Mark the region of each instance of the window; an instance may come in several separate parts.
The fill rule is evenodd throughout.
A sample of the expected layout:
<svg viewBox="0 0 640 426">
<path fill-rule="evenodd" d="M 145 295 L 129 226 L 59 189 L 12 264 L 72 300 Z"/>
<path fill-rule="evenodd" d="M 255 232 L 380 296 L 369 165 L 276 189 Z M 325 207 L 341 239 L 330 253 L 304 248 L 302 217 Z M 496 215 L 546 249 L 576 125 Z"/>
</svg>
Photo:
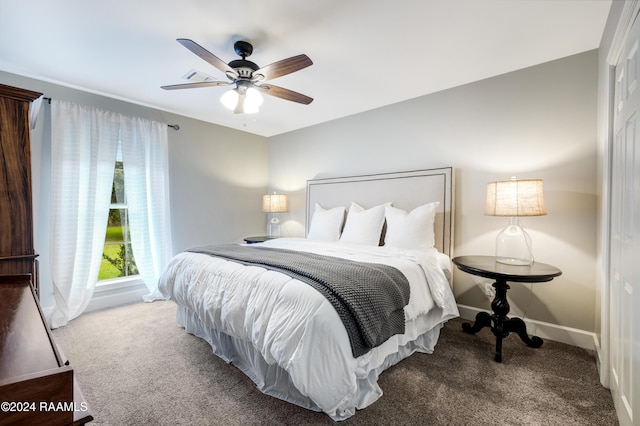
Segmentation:
<svg viewBox="0 0 640 426">
<path fill-rule="evenodd" d="M 102 281 L 133 276 L 138 276 L 138 271 L 131 246 L 130 230 L 128 216 L 128 212 L 124 188 L 124 171 L 120 149 L 118 149 L 118 155 L 114 170 L 113 184 L 112 189 L 111 201 L 101 265 L 98 280 Z"/>
</svg>

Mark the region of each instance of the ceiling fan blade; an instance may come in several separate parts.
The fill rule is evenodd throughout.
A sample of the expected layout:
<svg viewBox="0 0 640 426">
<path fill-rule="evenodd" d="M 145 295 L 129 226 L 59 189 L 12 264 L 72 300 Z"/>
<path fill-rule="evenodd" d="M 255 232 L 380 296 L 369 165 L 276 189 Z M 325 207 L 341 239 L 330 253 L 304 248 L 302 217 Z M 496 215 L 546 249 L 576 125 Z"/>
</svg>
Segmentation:
<svg viewBox="0 0 640 426">
<path fill-rule="evenodd" d="M 310 58 L 304 54 L 303 54 L 281 60 L 256 70 L 253 74 L 254 78 L 259 75 L 263 76 L 262 80 L 268 80 L 283 76 L 297 71 L 307 67 L 313 64 Z"/>
<path fill-rule="evenodd" d="M 161 88 L 166 90 L 187 89 L 196 88 L 209 87 L 222 86 L 226 86 L 234 84 L 230 82 L 214 81 L 210 81 L 208 82 L 204 82 L 188 83 L 172 85 L 161 86 Z"/>
<path fill-rule="evenodd" d="M 304 95 L 291 90 L 269 84 L 263 84 L 265 85 L 255 86 L 260 89 L 266 94 L 277 97 L 287 100 L 307 105 L 311 103 L 314 99 Z"/>
<path fill-rule="evenodd" d="M 238 76 L 237 72 L 226 63 L 216 56 L 192 40 L 188 39 L 180 38 L 177 41 L 192 52 L 213 66 L 221 71 L 226 74 L 230 74 L 237 77 Z"/>
</svg>

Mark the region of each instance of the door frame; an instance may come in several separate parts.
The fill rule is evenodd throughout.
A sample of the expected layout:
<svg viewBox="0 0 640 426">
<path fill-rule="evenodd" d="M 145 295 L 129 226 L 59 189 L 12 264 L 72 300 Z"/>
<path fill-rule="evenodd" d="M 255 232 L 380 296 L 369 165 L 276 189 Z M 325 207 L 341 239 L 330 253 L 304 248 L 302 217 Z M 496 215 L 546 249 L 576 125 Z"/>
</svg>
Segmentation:
<svg viewBox="0 0 640 426">
<path fill-rule="evenodd" d="M 598 353 L 598 366 L 601 384 L 607 388 L 611 387 L 611 338 L 610 333 L 611 317 L 610 281 L 609 276 L 611 270 L 610 265 L 611 245 L 610 247 L 612 195 L 611 191 L 614 130 L 614 121 L 616 66 L 625 46 L 628 34 L 640 10 L 640 0 L 630 0 L 625 2 L 616 27 L 606 58 L 606 68 L 603 80 L 605 86 L 604 95 L 603 112 L 604 116 L 603 137 L 604 144 L 602 165 L 600 237 L 601 244 L 600 263 L 600 343 Z"/>
</svg>

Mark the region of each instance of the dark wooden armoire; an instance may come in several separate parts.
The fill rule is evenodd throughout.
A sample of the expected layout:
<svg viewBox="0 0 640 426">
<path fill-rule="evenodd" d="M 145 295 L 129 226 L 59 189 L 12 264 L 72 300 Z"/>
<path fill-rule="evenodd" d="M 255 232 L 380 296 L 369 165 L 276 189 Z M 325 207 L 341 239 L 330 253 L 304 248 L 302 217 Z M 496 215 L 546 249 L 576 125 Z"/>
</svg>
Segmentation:
<svg viewBox="0 0 640 426">
<path fill-rule="evenodd" d="M 37 255 L 34 247 L 31 174 L 30 133 L 29 114 L 31 102 L 41 96 L 40 93 L 0 84 L 0 275 L 11 274 L 30 274 L 37 294 L 39 290 Z"/>
<path fill-rule="evenodd" d="M 75 379 L 73 369 L 54 341 L 38 299 L 37 254 L 34 250 L 31 181 L 30 135 L 29 114 L 31 102 L 42 94 L 0 84 L 0 401 L 3 405 L 0 414 L 0 425 L 82 425 L 94 419 Z"/>
</svg>

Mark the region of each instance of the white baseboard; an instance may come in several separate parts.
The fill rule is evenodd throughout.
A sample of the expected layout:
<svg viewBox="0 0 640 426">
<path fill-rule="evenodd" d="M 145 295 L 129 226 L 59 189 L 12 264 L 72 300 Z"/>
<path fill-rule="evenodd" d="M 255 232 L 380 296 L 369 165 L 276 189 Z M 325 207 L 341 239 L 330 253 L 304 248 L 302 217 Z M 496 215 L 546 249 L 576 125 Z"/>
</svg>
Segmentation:
<svg viewBox="0 0 640 426">
<path fill-rule="evenodd" d="M 555 341 L 595 351 L 597 347 L 597 339 L 595 333 L 573 328 L 524 318 L 524 321 L 527 326 L 527 332 L 531 335 L 535 335 L 541 338 Z M 473 321 L 478 313 L 484 310 L 473 307 L 457 304 L 461 318 Z"/>
</svg>

